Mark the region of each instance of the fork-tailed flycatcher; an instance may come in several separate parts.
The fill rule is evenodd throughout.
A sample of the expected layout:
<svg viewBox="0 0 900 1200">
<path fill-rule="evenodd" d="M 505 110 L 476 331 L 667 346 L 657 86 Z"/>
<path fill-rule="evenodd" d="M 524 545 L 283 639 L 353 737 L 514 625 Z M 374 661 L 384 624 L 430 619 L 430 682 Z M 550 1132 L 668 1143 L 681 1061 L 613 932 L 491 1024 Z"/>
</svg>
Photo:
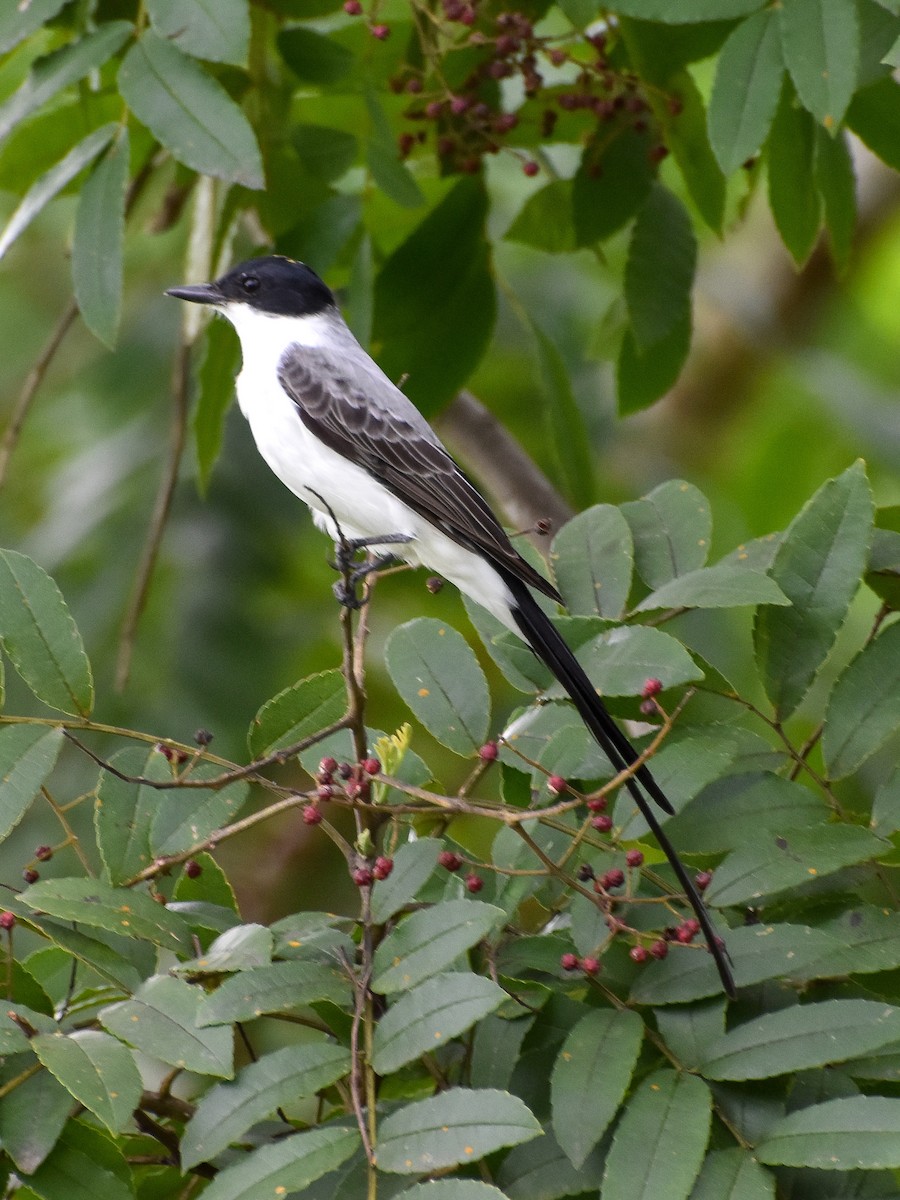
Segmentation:
<svg viewBox="0 0 900 1200">
<path fill-rule="evenodd" d="M 212 283 L 171 288 L 169 296 L 213 306 L 233 323 L 241 342 L 243 365 L 237 380 L 237 396 L 261 454 L 282 482 L 311 508 L 316 524 L 338 542 L 347 538 L 385 547 L 393 556 L 444 577 L 520 636 L 561 682 L 585 724 L 618 772 L 634 764 L 639 755 L 611 717 L 572 651 L 533 596 L 532 589 L 561 604 L 558 591 L 519 554 L 486 501 L 459 468 L 418 410 L 379 368 L 348 330 L 329 288 L 308 266 L 277 255 L 245 261 Z M 701 925 L 727 994 L 735 994 L 727 955 L 695 885 L 659 823 L 644 792 L 668 814 L 674 811 L 645 764 L 640 764 L 625 784 L 669 861 Z"/>
</svg>

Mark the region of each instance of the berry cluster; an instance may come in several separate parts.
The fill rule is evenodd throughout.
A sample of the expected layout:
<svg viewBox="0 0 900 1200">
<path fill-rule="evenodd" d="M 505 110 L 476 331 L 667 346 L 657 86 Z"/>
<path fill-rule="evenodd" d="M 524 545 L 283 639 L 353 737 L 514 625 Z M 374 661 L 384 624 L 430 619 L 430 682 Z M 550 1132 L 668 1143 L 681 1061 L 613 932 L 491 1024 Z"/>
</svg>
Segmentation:
<svg viewBox="0 0 900 1200">
<path fill-rule="evenodd" d="M 523 119 L 543 139 L 551 137 L 562 114 L 582 114 L 584 121 L 566 134 L 566 140 L 594 139 L 604 144 L 627 127 L 644 134 L 653 124 L 652 112 L 637 75 L 621 66 L 615 23 L 573 37 L 539 35 L 528 15 L 515 9 L 500 11 L 478 0 L 442 0 L 439 7 L 427 13 L 429 36 L 424 65 L 405 64 L 391 81 L 392 90 L 412 98 L 405 115 L 414 127 L 398 136 L 399 157 L 406 158 L 433 133 L 434 144 L 444 173 L 477 173 L 485 156 L 509 147 L 510 135 Z M 517 113 L 504 110 L 500 83 L 514 80 L 518 82 L 526 100 Z M 446 80 L 453 53 L 464 50 L 473 64 L 466 75 L 449 86 Z M 648 143 L 648 158 L 656 164 L 669 152 L 658 136 Z M 516 149 L 526 176 L 538 175 L 540 164 Z M 369 20 L 369 32 L 380 41 L 391 35 L 389 26 Z M 353 16 L 365 15 L 361 0 L 345 0 L 344 11 Z M 677 98 L 667 99 L 672 113 L 681 110 Z"/>
</svg>

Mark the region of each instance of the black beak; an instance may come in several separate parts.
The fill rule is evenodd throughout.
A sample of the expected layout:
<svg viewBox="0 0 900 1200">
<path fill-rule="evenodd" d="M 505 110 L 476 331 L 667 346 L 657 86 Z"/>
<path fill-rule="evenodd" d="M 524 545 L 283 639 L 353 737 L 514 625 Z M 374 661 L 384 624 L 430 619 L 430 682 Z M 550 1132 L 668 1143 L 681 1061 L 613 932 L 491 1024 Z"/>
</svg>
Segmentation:
<svg viewBox="0 0 900 1200">
<path fill-rule="evenodd" d="M 168 289 L 165 294 L 177 298 L 194 303 L 218 305 L 222 303 L 224 298 L 216 283 L 206 283 L 208 284 L 188 285 Z"/>
</svg>

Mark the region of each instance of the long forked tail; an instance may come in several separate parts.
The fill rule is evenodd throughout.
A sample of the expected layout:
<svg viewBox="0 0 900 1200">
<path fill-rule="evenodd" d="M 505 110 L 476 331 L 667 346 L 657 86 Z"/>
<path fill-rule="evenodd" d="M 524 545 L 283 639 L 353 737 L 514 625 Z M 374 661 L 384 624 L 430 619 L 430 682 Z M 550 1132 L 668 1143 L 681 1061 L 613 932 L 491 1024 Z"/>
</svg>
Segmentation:
<svg viewBox="0 0 900 1200">
<path fill-rule="evenodd" d="M 503 572 L 504 579 L 514 598 L 512 615 L 524 639 L 567 691 L 585 724 L 618 772 L 635 764 L 639 755 L 611 717 L 573 652 L 534 598 L 526 585 L 512 575 Z M 733 998 L 736 992 L 728 957 L 698 890 L 658 820 L 642 789 L 669 815 L 675 811 L 646 766 L 642 763 L 625 785 L 667 858 L 699 922 L 714 960 L 726 994 Z"/>
</svg>

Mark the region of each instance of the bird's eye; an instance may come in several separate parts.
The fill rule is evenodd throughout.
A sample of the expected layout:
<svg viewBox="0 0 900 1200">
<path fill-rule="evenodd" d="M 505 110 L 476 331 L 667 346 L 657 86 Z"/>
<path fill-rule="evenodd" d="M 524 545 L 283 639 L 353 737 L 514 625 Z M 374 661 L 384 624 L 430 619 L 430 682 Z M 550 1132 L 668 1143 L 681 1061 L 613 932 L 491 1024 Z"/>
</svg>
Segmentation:
<svg viewBox="0 0 900 1200">
<path fill-rule="evenodd" d="M 241 285 L 246 294 L 253 294 L 260 288 L 260 280 L 254 275 L 244 275 L 241 280 Z"/>
</svg>

